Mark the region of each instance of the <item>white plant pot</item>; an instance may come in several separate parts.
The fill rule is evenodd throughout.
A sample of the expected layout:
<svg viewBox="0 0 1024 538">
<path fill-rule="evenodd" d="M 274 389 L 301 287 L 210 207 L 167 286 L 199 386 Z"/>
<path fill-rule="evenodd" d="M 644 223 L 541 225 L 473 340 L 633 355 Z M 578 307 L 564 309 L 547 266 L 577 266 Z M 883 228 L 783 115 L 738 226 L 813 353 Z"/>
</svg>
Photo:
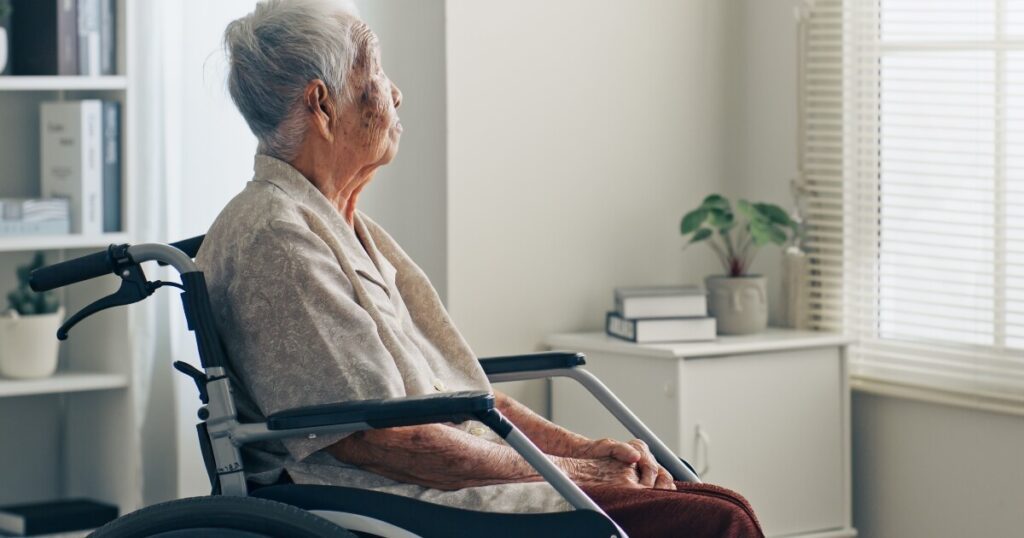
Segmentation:
<svg viewBox="0 0 1024 538">
<path fill-rule="evenodd" d="M 725 276 L 710 276 L 705 279 L 708 296 L 708 304 L 709 314 L 716 319 L 718 334 L 729 335 L 737 335 L 757 333 L 766 329 L 768 316 L 766 279 L 762 276 L 729 277 Z"/>
<path fill-rule="evenodd" d="M 43 378 L 53 375 L 57 368 L 58 360 L 59 342 L 56 337 L 56 332 L 63 319 L 64 311 L 62 307 L 57 313 L 30 316 L 6 315 L 0 316 L 0 376 L 17 379 Z"/>
<path fill-rule="evenodd" d="M 8 49 L 9 49 L 7 28 L 0 27 L 0 74 L 6 69 L 9 55 Z"/>
</svg>

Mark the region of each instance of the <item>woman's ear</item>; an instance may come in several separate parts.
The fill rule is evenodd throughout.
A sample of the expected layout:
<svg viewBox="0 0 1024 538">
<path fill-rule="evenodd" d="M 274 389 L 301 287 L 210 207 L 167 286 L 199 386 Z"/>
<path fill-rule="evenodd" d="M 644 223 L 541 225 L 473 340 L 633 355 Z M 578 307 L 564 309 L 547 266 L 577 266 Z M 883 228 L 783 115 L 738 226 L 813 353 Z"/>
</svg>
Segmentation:
<svg viewBox="0 0 1024 538">
<path fill-rule="evenodd" d="M 318 79 L 309 82 L 305 88 L 304 97 L 304 103 L 310 114 L 310 120 L 318 133 L 329 142 L 333 142 L 333 136 L 332 128 L 337 119 L 337 112 L 333 98 L 329 94 L 328 90 L 323 81 Z"/>
</svg>

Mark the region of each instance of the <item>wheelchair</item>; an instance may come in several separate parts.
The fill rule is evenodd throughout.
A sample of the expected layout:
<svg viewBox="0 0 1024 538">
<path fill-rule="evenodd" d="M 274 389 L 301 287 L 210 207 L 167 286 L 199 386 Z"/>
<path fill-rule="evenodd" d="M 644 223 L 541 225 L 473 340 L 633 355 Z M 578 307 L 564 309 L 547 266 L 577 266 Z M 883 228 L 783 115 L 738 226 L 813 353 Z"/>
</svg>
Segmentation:
<svg viewBox="0 0 1024 538">
<path fill-rule="evenodd" d="M 188 328 L 196 339 L 201 370 L 180 361 L 173 366 L 195 381 L 202 404 L 196 429 L 212 491 L 210 496 L 187 498 L 149 506 L 123 516 L 96 530 L 91 536 L 101 538 L 212 536 L 237 537 L 274 536 L 303 537 L 337 537 L 372 536 L 401 538 L 445 536 L 585 536 L 625 538 L 627 534 L 495 407 L 492 393 L 470 391 L 386 399 L 341 402 L 287 410 L 267 416 L 264 423 L 239 423 L 230 387 L 227 358 L 215 325 L 203 273 L 193 261 L 202 243 L 204 235 L 171 244 L 111 245 L 105 250 L 38 269 L 31 274 L 30 285 L 38 293 L 113 273 L 122 281 L 118 291 L 91 304 L 67 319 L 56 335 L 63 341 L 76 323 L 104 309 L 140 302 L 164 286 L 180 288 Z M 251 488 L 245 478 L 240 446 L 257 441 L 433 423 L 458 423 L 477 419 L 502 437 L 575 509 L 566 512 L 523 514 L 495 513 L 452 508 L 397 495 L 346 487 L 285 483 Z M 569 352 L 544 352 L 478 359 L 491 383 L 566 376 L 580 383 L 637 438 L 645 441 L 660 464 L 678 481 L 701 481 L 691 466 L 669 450 L 601 381 L 584 369 L 585 356 Z M 148 281 L 141 264 L 152 261 L 175 268 L 181 282 Z"/>
</svg>

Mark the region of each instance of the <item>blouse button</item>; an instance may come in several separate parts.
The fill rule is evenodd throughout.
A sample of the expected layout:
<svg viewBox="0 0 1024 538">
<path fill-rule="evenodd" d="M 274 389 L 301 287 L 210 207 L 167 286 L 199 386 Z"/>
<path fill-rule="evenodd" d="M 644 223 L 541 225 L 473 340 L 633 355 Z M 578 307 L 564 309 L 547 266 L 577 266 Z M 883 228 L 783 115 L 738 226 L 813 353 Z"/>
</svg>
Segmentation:
<svg viewBox="0 0 1024 538">
<path fill-rule="evenodd" d="M 439 392 L 444 392 L 446 391 L 446 387 L 444 383 L 439 379 L 435 379 L 433 385 L 434 388 Z"/>
<path fill-rule="evenodd" d="M 475 426 L 470 429 L 469 432 L 470 433 L 475 436 L 480 436 L 484 435 L 487 430 L 486 428 L 479 426 Z"/>
</svg>

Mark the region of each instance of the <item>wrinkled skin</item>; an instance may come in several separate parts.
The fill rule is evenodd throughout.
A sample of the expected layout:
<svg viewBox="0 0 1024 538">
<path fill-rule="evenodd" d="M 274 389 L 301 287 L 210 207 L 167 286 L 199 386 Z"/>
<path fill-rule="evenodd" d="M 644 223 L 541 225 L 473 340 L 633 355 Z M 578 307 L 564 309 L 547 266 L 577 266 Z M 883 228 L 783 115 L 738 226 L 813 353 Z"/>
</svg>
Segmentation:
<svg viewBox="0 0 1024 538">
<path fill-rule="evenodd" d="M 402 94 L 387 76 L 383 70 L 378 39 L 364 24 L 357 28 L 354 37 L 356 43 L 360 44 L 361 52 L 357 55 L 350 84 L 355 90 L 356 96 L 348 108 L 342 110 L 341 137 L 355 141 L 360 145 L 357 149 L 367 160 L 379 167 L 390 162 L 397 152 L 402 129 L 397 112 L 401 104 Z"/>
<path fill-rule="evenodd" d="M 303 98 L 309 128 L 298 154 L 290 164 L 311 181 L 337 207 L 351 226 L 359 194 L 372 178 L 378 168 L 391 162 L 397 153 L 402 130 L 397 111 L 401 104 L 402 94 L 398 87 L 388 78 L 383 69 L 378 38 L 365 24 L 358 23 L 353 32 L 353 40 L 358 52 L 348 79 L 348 100 L 330 94 L 326 84 L 319 79 L 307 83 Z"/>
</svg>

